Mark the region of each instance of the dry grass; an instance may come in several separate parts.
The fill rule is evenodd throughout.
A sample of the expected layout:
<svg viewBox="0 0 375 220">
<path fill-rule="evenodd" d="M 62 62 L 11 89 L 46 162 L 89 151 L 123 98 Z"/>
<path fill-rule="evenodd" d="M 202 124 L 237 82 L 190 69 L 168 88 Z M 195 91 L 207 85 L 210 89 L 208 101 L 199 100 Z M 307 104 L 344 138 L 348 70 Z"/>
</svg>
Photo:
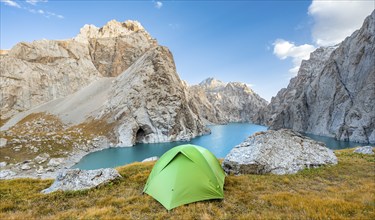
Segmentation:
<svg viewBox="0 0 375 220">
<path fill-rule="evenodd" d="M 278 176 L 274 175 L 259 175 L 227 176 L 225 183 L 225 199 L 198 202 L 176 208 L 168 212 L 156 201 L 149 196 L 142 194 L 142 190 L 154 163 L 135 163 L 117 169 L 124 178 L 101 187 L 89 190 L 74 192 L 58 192 L 47 195 L 38 193 L 51 184 L 53 180 L 41 180 L 21 179 L 0 181 L 0 219 L 182 219 L 322 219 L 375 219 L 375 156 L 353 154 L 348 150 L 337 152 L 339 164 L 335 166 L 303 171 L 295 175 Z"/>
<path fill-rule="evenodd" d="M 0 132 L 0 137 L 8 139 L 8 144 L 4 147 L 0 149 L 0 160 L 9 163 L 18 163 L 27 160 L 31 160 L 42 153 L 47 153 L 52 157 L 67 157 L 67 152 L 71 152 L 77 145 L 85 145 L 88 141 L 100 135 L 101 136 L 114 137 L 113 132 L 114 123 L 108 123 L 105 119 L 101 120 L 90 120 L 84 123 L 75 126 L 69 127 L 62 122 L 57 116 L 43 112 L 41 113 L 34 113 L 27 116 L 20 121 L 6 132 Z M 21 142 L 12 142 L 13 139 L 25 140 Z M 37 147 L 39 151 L 34 151 L 32 147 Z M 18 151 L 13 150 L 16 147 L 21 147 Z"/>
</svg>

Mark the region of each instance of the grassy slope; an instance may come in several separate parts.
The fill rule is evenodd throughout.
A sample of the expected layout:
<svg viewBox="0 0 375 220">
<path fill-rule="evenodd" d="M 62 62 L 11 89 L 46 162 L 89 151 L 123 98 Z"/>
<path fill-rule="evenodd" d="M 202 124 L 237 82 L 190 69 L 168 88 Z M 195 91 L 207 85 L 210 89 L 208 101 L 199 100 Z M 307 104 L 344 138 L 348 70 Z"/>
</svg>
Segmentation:
<svg viewBox="0 0 375 220">
<path fill-rule="evenodd" d="M 339 165 L 335 166 L 303 171 L 295 175 L 278 176 L 274 175 L 257 175 L 227 176 L 225 183 L 225 200 L 204 201 L 182 206 L 168 212 L 156 201 L 149 196 L 142 194 L 142 189 L 153 166 L 153 162 L 143 163 L 136 163 L 118 168 L 123 179 L 95 189 L 75 192 L 58 192 L 47 195 L 38 193 L 51 184 L 53 180 L 43 180 L 21 179 L 0 181 L 0 219 L 74 219 L 78 218 L 93 219 L 140 219 L 179 219 L 183 218 L 204 219 L 282 219 L 286 218 L 301 219 L 339 219 L 343 218 L 364 219 L 375 219 L 375 156 L 353 154 L 348 150 L 338 151 Z"/>
</svg>

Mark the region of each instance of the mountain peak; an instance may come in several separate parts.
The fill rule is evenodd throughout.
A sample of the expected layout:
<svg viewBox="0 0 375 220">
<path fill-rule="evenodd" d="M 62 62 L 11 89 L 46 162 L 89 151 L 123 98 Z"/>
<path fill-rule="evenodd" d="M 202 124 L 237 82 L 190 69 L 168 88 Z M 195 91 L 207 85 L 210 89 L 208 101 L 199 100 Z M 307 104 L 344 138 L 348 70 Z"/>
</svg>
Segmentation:
<svg viewBox="0 0 375 220">
<path fill-rule="evenodd" d="M 82 43 L 87 43 L 89 38 L 109 38 L 126 36 L 134 33 L 138 33 L 142 35 L 148 39 L 148 40 L 152 40 L 152 37 L 150 35 L 138 21 L 133 20 L 129 20 L 122 22 L 115 20 L 111 20 L 106 23 L 103 27 L 99 28 L 94 25 L 90 25 L 86 24 L 80 29 L 80 33 L 73 39 Z"/>
<path fill-rule="evenodd" d="M 226 86 L 226 83 L 223 82 L 212 77 L 210 77 L 204 80 L 200 83 L 199 84 L 200 86 L 209 87 L 222 87 Z"/>
</svg>

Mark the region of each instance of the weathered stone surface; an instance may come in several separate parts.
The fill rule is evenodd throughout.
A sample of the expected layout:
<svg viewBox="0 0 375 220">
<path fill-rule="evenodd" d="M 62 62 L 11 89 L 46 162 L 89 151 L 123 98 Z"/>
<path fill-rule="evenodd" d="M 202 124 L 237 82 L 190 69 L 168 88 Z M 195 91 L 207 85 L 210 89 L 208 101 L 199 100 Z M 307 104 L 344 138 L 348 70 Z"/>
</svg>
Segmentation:
<svg viewBox="0 0 375 220">
<path fill-rule="evenodd" d="M 159 158 L 160 157 L 154 156 L 152 157 L 150 157 L 143 160 L 141 161 L 144 162 L 157 161 Z"/>
<path fill-rule="evenodd" d="M 42 193 L 49 193 L 54 192 L 59 190 L 66 191 L 72 191 L 88 189 L 95 187 L 101 184 L 104 184 L 111 181 L 121 177 L 117 170 L 110 168 L 106 168 L 108 169 L 88 170 L 70 169 L 61 171 L 57 176 L 54 183 L 50 187 L 46 189 L 42 190 Z"/>
<path fill-rule="evenodd" d="M 29 170 L 32 168 L 27 164 L 23 164 L 20 168 L 23 170 Z"/>
<path fill-rule="evenodd" d="M 1 89 L 0 102 L 0 112 L 2 119 L 8 118 L 19 112 L 25 111 L 38 105 L 58 98 L 64 97 L 78 90 L 101 75 L 96 69 L 91 60 L 88 47 L 84 44 L 70 40 L 63 41 L 43 40 L 28 43 L 19 43 L 10 50 L 7 56 L 0 56 L 0 62 L 1 66 L 0 71 L 0 85 Z"/>
<path fill-rule="evenodd" d="M 3 138 L 0 138 L 0 148 L 4 147 L 4 145 L 5 147 L 7 143 L 7 139 Z"/>
<path fill-rule="evenodd" d="M 46 162 L 49 157 L 50 157 L 49 154 L 45 153 L 39 155 L 36 157 L 35 157 L 34 161 L 39 164 Z"/>
<path fill-rule="evenodd" d="M 0 179 L 7 179 L 12 178 L 15 174 L 16 176 L 16 173 L 10 170 L 1 170 L 0 173 Z"/>
<path fill-rule="evenodd" d="M 271 173 L 280 175 L 285 174 L 293 174 L 305 168 L 311 168 L 318 167 L 322 165 L 333 164 L 337 164 L 337 159 L 333 151 L 329 149 L 322 143 L 314 141 L 290 130 L 281 129 L 277 131 L 270 130 L 265 132 L 259 132 L 250 137 L 242 143 L 233 148 L 224 160 L 222 166 L 226 173 L 233 174 L 260 174 Z"/>
<path fill-rule="evenodd" d="M 118 145 L 125 146 L 131 146 L 137 143 L 148 143 L 165 142 L 183 140 L 188 140 L 192 138 L 205 133 L 206 129 L 203 124 L 198 115 L 193 112 L 189 104 L 188 95 L 186 88 L 177 74 L 172 54 L 166 47 L 158 46 L 148 51 L 113 82 L 109 94 L 113 95 L 107 100 L 101 112 L 96 118 L 112 118 L 118 125 L 116 131 L 118 138 Z"/>
<path fill-rule="evenodd" d="M 190 98 L 192 103 L 196 103 L 196 112 L 206 121 L 213 123 L 244 122 L 257 122 L 259 111 L 266 107 L 268 103 L 247 86 L 246 84 L 237 82 L 224 83 L 213 78 L 208 78 L 200 83 L 199 85 L 192 86 L 189 88 Z"/>
<path fill-rule="evenodd" d="M 62 163 L 64 162 L 64 158 L 51 158 L 48 163 L 47 166 L 51 166 L 54 167 L 58 166 Z"/>
<path fill-rule="evenodd" d="M 374 153 L 375 148 L 371 146 L 362 146 L 364 147 L 359 147 L 354 150 L 354 153 L 364 154 L 373 155 Z"/>
<path fill-rule="evenodd" d="M 334 47 L 320 48 L 312 53 L 309 60 L 303 61 L 297 76 L 291 80 L 287 88 L 280 91 L 272 100 L 268 107 L 267 114 L 267 122 L 272 129 L 286 128 L 290 128 L 297 131 L 332 137 L 341 140 L 365 143 L 375 143 L 375 31 L 375 10 L 365 21 L 362 27 L 347 38 L 339 45 Z"/>
<path fill-rule="evenodd" d="M 153 47 L 157 46 L 156 40 L 152 38 L 138 22 L 134 21 L 119 22 L 112 20 L 100 29 L 92 25 L 85 25 L 81 30 L 78 36 L 73 39 L 56 41 L 54 40 L 41 40 L 30 43 L 20 43 L 15 46 L 4 55 L 0 56 L 0 85 L 1 89 L 0 104 L 0 111 L 2 119 L 8 118 L 19 112 L 25 111 L 45 102 L 64 97 L 77 91 L 83 87 L 103 76 L 117 76 L 125 70 L 148 50 Z"/>
<path fill-rule="evenodd" d="M 88 45 L 92 61 L 100 73 L 104 76 L 114 77 L 119 75 L 130 66 L 148 50 L 153 47 L 157 46 L 156 40 L 151 37 L 139 22 L 135 21 L 117 22 L 119 21 L 112 20 L 101 28 L 98 28 L 92 25 L 85 25 L 81 30 L 79 35 L 74 40 Z"/>
<path fill-rule="evenodd" d="M 7 164 L 7 162 L 0 162 L 0 167 L 5 167 Z"/>
</svg>

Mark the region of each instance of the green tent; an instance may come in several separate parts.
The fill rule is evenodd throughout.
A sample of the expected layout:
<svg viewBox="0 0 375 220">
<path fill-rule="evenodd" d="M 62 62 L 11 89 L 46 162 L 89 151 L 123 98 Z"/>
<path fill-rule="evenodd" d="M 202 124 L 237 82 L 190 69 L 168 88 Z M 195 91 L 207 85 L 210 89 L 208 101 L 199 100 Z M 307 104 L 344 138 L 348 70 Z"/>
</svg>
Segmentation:
<svg viewBox="0 0 375 220">
<path fill-rule="evenodd" d="M 161 203 L 166 209 L 170 210 L 181 205 L 203 200 L 214 199 L 220 199 L 224 198 L 224 194 L 223 190 L 225 175 L 216 157 L 211 152 L 204 148 L 193 145 L 180 145 L 166 152 L 157 162 L 154 166 L 149 176 L 143 192 L 147 193 Z"/>
</svg>

